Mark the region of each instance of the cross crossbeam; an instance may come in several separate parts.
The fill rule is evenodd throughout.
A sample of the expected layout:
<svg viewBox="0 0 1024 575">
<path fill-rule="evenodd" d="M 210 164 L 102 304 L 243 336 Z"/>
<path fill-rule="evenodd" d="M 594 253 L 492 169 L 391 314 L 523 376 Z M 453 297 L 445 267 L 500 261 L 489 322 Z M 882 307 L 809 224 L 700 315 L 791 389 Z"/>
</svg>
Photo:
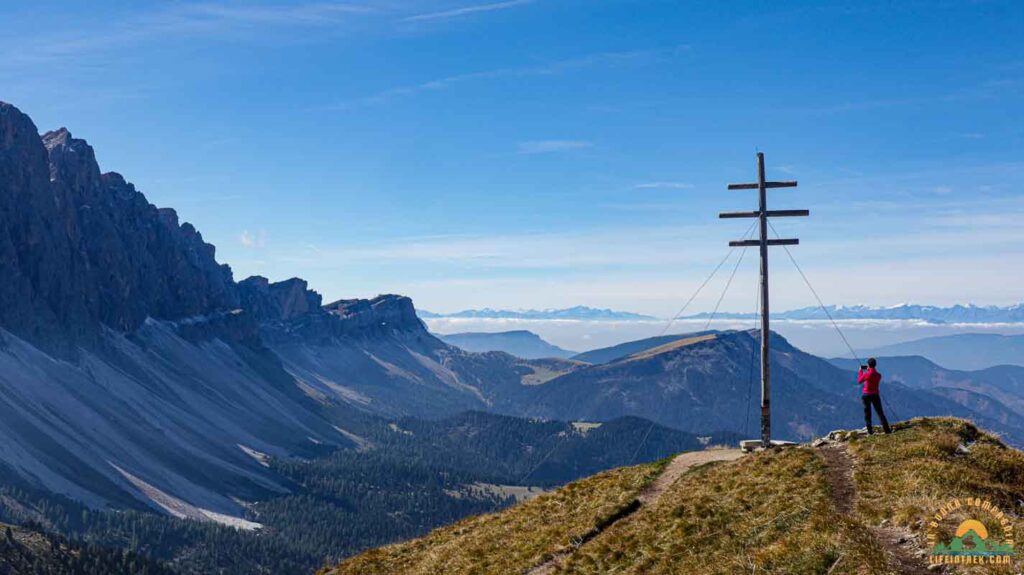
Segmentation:
<svg viewBox="0 0 1024 575">
<path fill-rule="evenodd" d="M 809 210 L 770 210 L 766 213 L 768 217 L 783 217 L 806 216 L 810 214 Z M 719 214 L 720 219 L 739 218 L 751 218 L 760 216 L 760 212 L 756 211 L 750 211 L 748 212 L 723 212 Z"/>
<path fill-rule="evenodd" d="M 768 246 L 778 246 L 799 245 L 799 239 L 770 239 L 766 241 Z M 760 240 L 743 240 L 741 241 L 729 241 L 729 247 L 759 247 L 761 244 Z"/>
<path fill-rule="evenodd" d="M 766 188 L 778 188 L 797 187 L 798 183 L 797 181 L 773 181 L 769 182 L 758 182 L 750 183 L 728 184 L 727 188 L 731 190 L 759 189 L 762 184 Z"/>
</svg>

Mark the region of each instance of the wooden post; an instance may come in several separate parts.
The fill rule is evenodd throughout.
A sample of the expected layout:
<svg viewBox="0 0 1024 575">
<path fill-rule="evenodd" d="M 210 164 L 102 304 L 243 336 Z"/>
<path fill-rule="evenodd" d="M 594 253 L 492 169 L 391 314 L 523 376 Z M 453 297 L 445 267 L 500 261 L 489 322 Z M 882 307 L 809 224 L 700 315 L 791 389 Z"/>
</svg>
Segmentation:
<svg viewBox="0 0 1024 575">
<path fill-rule="evenodd" d="M 759 246 L 760 254 L 761 332 L 760 331 L 761 361 L 761 438 L 762 447 L 767 448 L 771 446 L 771 413 L 770 406 L 771 388 L 770 365 L 770 327 L 768 247 L 775 245 L 798 245 L 798 239 L 768 239 L 768 217 L 803 216 L 809 215 L 809 210 L 786 210 L 768 211 L 767 206 L 767 189 L 772 188 L 797 187 L 797 181 L 767 182 L 765 176 L 764 153 L 757 152 L 757 164 L 758 182 L 751 184 L 730 184 L 727 189 L 757 189 L 759 196 L 759 208 L 757 212 L 735 212 L 721 213 L 719 218 L 734 218 L 755 217 L 759 218 L 759 240 L 743 240 L 730 242 L 730 246 L 747 247 Z"/>
<path fill-rule="evenodd" d="M 769 324 L 769 307 L 767 209 L 764 157 L 763 153 L 757 152 L 757 160 L 759 192 L 760 256 L 761 319 L 761 432 L 762 446 L 766 448 L 771 446 L 770 381 Z"/>
</svg>

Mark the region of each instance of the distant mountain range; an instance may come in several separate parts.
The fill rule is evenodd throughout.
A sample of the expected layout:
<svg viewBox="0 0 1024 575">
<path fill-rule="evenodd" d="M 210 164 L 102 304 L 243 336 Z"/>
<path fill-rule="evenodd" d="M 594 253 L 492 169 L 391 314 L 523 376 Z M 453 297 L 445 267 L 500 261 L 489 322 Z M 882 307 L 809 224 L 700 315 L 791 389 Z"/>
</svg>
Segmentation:
<svg viewBox="0 0 1024 575">
<path fill-rule="evenodd" d="M 864 356 L 921 356 L 949 369 L 976 370 L 1002 365 L 1024 366 L 1024 335 L 1007 335 L 980 333 L 966 333 L 924 338 L 863 351 Z"/>
<path fill-rule="evenodd" d="M 962 323 L 970 324 L 987 323 L 1024 323 L 1024 303 L 1008 306 L 978 306 L 973 304 L 945 307 L 911 304 L 880 307 L 859 305 L 851 306 L 826 306 L 828 315 L 819 307 L 807 307 L 773 313 L 772 318 L 791 320 L 826 320 L 830 314 L 833 319 L 912 320 L 949 324 Z M 590 320 L 647 321 L 660 319 L 650 315 L 580 306 L 570 308 L 537 310 L 498 310 L 489 308 L 465 310 L 451 313 L 435 313 L 422 310 L 418 311 L 419 316 L 424 319 L 457 318 L 485 319 L 570 320 Z M 714 317 L 721 319 L 754 319 L 754 313 L 718 312 Z M 710 317 L 710 311 L 687 316 L 686 319 L 706 319 Z"/>
<path fill-rule="evenodd" d="M 498 310 L 487 308 L 476 310 L 466 310 L 444 314 L 440 314 L 422 310 L 418 311 L 419 316 L 425 319 L 448 318 L 499 319 L 560 320 L 589 320 L 593 321 L 610 320 L 655 320 L 655 317 L 641 314 L 580 306 L 570 308 L 537 310 Z"/>
<path fill-rule="evenodd" d="M 996 306 L 956 305 L 947 307 L 907 304 L 885 307 L 857 306 L 826 306 L 828 316 L 820 307 L 808 307 L 772 314 L 772 318 L 795 320 L 811 320 L 828 319 L 829 314 L 834 319 L 916 320 L 920 320 L 935 323 L 1024 323 L 1024 303 L 1004 307 Z M 714 316 L 721 319 L 754 319 L 754 313 L 719 313 Z M 691 319 L 703 319 L 711 315 L 705 312 L 687 317 Z"/>
<path fill-rule="evenodd" d="M 577 352 L 566 350 L 547 342 L 535 333 L 525 330 L 515 330 L 511 331 L 489 333 L 479 332 L 472 332 L 449 334 L 436 334 L 443 341 L 466 351 L 475 352 L 501 351 L 523 359 L 564 358 L 575 356 Z"/>
</svg>

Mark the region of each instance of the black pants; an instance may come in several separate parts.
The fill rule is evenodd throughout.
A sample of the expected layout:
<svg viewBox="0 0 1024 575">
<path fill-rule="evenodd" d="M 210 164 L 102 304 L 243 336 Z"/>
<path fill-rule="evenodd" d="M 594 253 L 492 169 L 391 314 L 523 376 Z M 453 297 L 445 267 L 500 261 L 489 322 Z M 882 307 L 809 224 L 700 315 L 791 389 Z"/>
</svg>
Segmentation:
<svg viewBox="0 0 1024 575">
<path fill-rule="evenodd" d="M 883 410 L 881 399 L 879 394 L 863 394 L 862 399 L 864 410 L 864 415 L 868 434 L 873 433 L 872 424 L 872 414 L 871 410 L 873 406 L 879 417 L 882 426 L 885 433 L 891 433 L 889 425 Z"/>
</svg>

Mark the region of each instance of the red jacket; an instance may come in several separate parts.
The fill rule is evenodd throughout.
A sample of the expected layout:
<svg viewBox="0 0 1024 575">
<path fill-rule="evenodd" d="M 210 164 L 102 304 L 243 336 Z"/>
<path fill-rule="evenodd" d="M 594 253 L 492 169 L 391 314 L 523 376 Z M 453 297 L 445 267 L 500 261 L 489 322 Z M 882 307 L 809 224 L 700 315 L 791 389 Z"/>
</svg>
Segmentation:
<svg viewBox="0 0 1024 575">
<path fill-rule="evenodd" d="M 861 369 L 858 373 L 858 383 L 863 383 L 863 394 L 879 394 L 879 386 L 882 376 L 877 370 L 869 367 L 866 371 Z"/>
</svg>

